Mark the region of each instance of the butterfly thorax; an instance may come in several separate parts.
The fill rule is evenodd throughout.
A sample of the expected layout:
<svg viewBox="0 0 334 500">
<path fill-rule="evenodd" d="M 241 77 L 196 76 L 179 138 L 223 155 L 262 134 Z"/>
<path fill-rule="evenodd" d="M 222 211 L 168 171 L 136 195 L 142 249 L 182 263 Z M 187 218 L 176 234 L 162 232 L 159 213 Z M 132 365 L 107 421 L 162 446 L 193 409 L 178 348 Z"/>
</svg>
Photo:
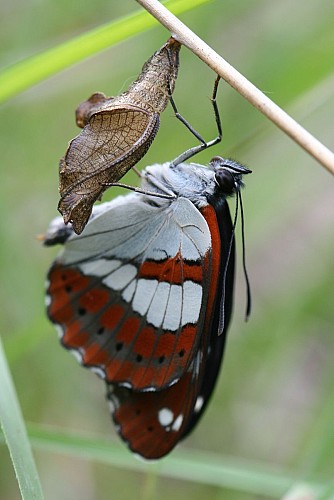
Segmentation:
<svg viewBox="0 0 334 500">
<path fill-rule="evenodd" d="M 152 192 L 163 193 L 187 198 L 199 209 L 209 204 L 209 200 L 215 199 L 224 201 L 227 196 L 231 195 L 242 186 L 241 175 L 235 173 L 234 169 L 237 164 L 233 160 L 225 159 L 221 159 L 219 164 L 214 159 L 207 167 L 197 164 L 192 164 L 183 163 L 171 167 L 171 163 L 157 164 L 148 167 L 143 171 L 142 188 Z M 235 185 L 229 192 L 219 184 L 219 175 L 223 169 L 221 166 L 223 160 L 225 171 L 229 172 L 229 168 L 231 168 L 231 178 Z M 166 200 L 155 198 L 157 204 L 164 205 Z"/>
<path fill-rule="evenodd" d="M 148 191 L 173 195 L 177 197 L 181 196 L 188 199 L 200 209 L 208 204 L 207 197 L 213 194 L 215 190 L 214 172 L 205 167 L 183 163 L 171 168 L 168 162 L 163 164 L 157 164 L 147 167 L 142 173 L 142 188 Z M 171 201 L 155 197 L 155 201 L 160 204 L 164 204 Z"/>
</svg>

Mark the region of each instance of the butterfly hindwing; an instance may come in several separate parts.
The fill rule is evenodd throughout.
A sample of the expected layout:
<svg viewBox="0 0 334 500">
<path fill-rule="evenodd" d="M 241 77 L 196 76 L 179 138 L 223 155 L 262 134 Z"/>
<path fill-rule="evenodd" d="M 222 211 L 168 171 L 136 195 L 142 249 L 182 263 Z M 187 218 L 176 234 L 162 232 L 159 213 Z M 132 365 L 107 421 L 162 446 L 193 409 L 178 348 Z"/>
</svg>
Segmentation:
<svg viewBox="0 0 334 500">
<path fill-rule="evenodd" d="M 171 386 L 160 391 L 150 392 L 138 392 L 115 385 L 108 385 L 107 397 L 110 402 L 111 411 L 116 428 L 122 438 L 133 452 L 147 459 L 155 459 L 166 455 L 180 440 L 187 425 L 188 416 L 192 414 L 196 401 L 198 378 L 193 367 L 194 361 L 179 381 Z"/>
</svg>

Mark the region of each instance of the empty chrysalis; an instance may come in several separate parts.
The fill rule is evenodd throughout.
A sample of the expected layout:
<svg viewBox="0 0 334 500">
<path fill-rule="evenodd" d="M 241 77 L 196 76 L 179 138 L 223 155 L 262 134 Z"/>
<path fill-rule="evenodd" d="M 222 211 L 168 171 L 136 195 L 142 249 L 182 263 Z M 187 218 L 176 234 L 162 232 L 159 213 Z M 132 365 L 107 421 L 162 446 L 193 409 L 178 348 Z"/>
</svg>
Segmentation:
<svg viewBox="0 0 334 500">
<path fill-rule="evenodd" d="M 91 214 L 94 202 L 101 198 L 108 185 L 116 183 L 144 156 L 156 136 L 160 122 L 160 114 L 166 107 L 174 89 L 178 71 L 180 43 L 171 38 L 144 64 L 142 71 L 135 82 L 131 84 L 128 90 L 116 97 L 107 97 L 101 93 L 95 93 L 86 101 L 79 105 L 76 111 L 76 124 L 83 128 L 82 132 L 70 142 L 65 155 L 60 161 L 59 170 L 59 186 L 60 198 L 58 209 L 63 217 L 65 224 L 71 222 L 74 231 L 78 234 L 82 232 Z"/>
</svg>

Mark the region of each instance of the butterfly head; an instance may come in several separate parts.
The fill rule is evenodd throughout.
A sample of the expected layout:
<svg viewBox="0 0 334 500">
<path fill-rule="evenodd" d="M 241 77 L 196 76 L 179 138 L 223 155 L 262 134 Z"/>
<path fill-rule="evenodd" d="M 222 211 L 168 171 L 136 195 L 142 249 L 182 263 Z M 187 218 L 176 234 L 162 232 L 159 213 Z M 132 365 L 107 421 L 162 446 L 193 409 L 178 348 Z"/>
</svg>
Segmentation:
<svg viewBox="0 0 334 500">
<path fill-rule="evenodd" d="M 242 176 L 245 174 L 251 173 L 252 171 L 235 161 L 230 159 L 226 159 L 219 156 L 215 156 L 210 162 L 209 166 L 215 173 L 215 181 L 221 192 L 227 196 L 235 193 L 240 191 L 241 187 L 243 187 Z"/>
</svg>

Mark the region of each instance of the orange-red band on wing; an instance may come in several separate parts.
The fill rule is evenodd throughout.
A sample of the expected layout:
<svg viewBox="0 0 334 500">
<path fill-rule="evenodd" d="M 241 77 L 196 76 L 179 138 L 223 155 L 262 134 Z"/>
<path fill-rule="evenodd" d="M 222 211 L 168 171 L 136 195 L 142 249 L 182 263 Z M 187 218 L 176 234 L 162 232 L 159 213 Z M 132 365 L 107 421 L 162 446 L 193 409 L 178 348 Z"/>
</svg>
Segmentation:
<svg viewBox="0 0 334 500">
<path fill-rule="evenodd" d="M 118 296 L 118 303 L 113 303 L 116 297 L 114 292 L 93 277 L 84 275 L 78 270 L 57 264 L 49 271 L 50 285 L 48 291 L 51 300 L 47 310 L 51 320 L 60 325 L 63 332 L 62 342 L 65 347 L 79 351 L 84 366 L 96 366 L 105 371 L 106 380 L 110 382 L 129 384 L 136 390 L 143 390 L 149 387 L 163 387 L 169 385 L 183 374 L 192 359 L 198 331 L 197 325 L 188 324 L 174 332 L 155 328 L 146 322 L 145 318 L 132 311 L 130 306 Z"/>
<path fill-rule="evenodd" d="M 139 278 L 151 279 L 155 279 L 159 281 L 165 281 L 171 284 L 181 284 L 186 280 L 191 280 L 197 283 L 201 283 L 203 279 L 203 271 L 201 262 L 188 263 L 181 256 L 179 253 L 174 257 L 161 261 L 146 261 L 139 267 Z"/>
<path fill-rule="evenodd" d="M 206 310 L 205 328 L 207 328 L 212 320 L 212 316 L 214 308 L 219 276 L 221 253 L 221 243 L 218 223 L 215 210 L 211 205 L 207 205 L 200 210 L 206 221 L 209 227 L 211 235 L 212 250 L 211 251 L 211 274 L 209 294 Z"/>
</svg>

